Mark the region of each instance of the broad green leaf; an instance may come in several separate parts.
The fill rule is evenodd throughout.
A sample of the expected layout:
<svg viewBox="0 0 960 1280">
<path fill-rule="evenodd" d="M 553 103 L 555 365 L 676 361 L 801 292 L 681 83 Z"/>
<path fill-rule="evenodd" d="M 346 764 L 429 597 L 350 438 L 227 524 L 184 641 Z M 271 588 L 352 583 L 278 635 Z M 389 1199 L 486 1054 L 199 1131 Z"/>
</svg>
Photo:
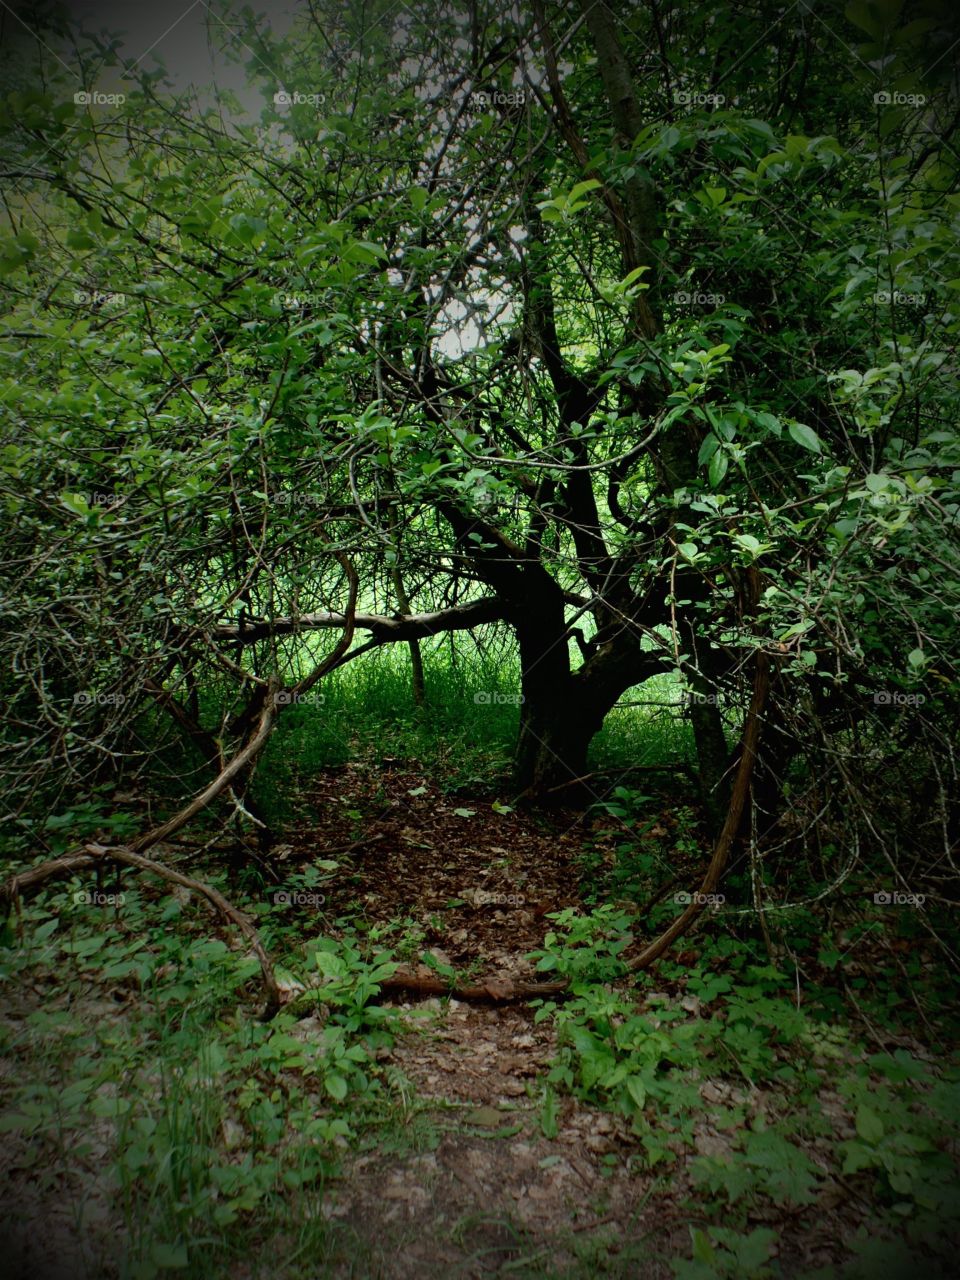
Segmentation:
<svg viewBox="0 0 960 1280">
<path fill-rule="evenodd" d="M 639 1076 L 629 1076 L 625 1082 L 628 1093 L 638 1110 L 642 1110 L 645 1104 L 646 1098 L 646 1090 L 644 1084 Z"/>
<path fill-rule="evenodd" d="M 725 449 L 718 449 L 711 458 L 708 470 L 708 477 L 710 485 L 715 488 L 720 485 L 727 473 L 729 465 L 729 456 Z"/>
<path fill-rule="evenodd" d="M 346 1097 L 348 1090 L 347 1080 L 341 1075 L 337 1073 L 327 1073 L 324 1078 L 325 1087 L 331 1096 L 338 1101 L 342 1101 Z"/>
<path fill-rule="evenodd" d="M 818 435 L 808 426 L 798 422 L 790 422 L 788 426 L 788 432 L 795 443 L 812 452 L 821 453 L 821 445 Z"/>
<path fill-rule="evenodd" d="M 857 1109 L 855 1125 L 858 1136 L 865 1142 L 871 1145 L 876 1145 L 884 1137 L 884 1125 L 877 1113 L 862 1103 Z"/>
<path fill-rule="evenodd" d="M 584 194 L 602 187 L 602 183 L 596 179 L 586 179 L 577 184 L 572 188 L 567 197 L 567 200 L 570 205 L 579 200 Z"/>
</svg>

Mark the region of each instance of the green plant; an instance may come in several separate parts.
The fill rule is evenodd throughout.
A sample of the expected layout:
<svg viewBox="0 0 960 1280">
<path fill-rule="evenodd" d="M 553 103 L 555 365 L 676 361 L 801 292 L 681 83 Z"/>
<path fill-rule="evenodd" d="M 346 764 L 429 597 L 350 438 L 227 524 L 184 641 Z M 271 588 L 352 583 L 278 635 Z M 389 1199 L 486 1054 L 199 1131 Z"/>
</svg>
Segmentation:
<svg viewBox="0 0 960 1280">
<path fill-rule="evenodd" d="M 586 982 L 608 981 L 623 974 L 626 968 L 618 956 L 631 944 L 632 934 L 628 931 L 632 919 L 623 911 L 611 906 L 602 906 L 588 914 L 580 914 L 572 908 L 548 914 L 547 918 L 555 922 L 556 928 L 545 935 L 543 948 L 529 952 L 529 958 L 536 959 L 537 972 L 554 972 L 560 977 L 568 978 L 575 984 Z"/>
<path fill-rule="evenodd" d="M 960 1199 L 949 1145 L 960 1137 L 960 1074 L 950 1070 L 942 1080 L 935 1079 L 927 1066 L 900 1051 L 896 1057 L 877 1055 L 839 1083 L 839 1092 L 853 1112 L 856 1136 L 839 1143 L 843 1174 L 850 1176 L 872 1171 L 882 1196 L 903 1217 L 918 1214 L 953 1221 L 960 1212 Z M 878 1072 L 887 1078 L 880 1084 L 872 1076 Z"/>
<path fill-rule="evenodd" d="M 776 1130 L 757 1126 L 741 1134 L 739 1148 L 726 1157 L 699 1157 L 691 1163 L 691 1173 L 695 1184 L 715 1195 L 722 1194 L 731 1205 L 762 1195 L 778 1205 L 800 1206 L 813 1202 L 821 1171 L 802 1150 Z"/>
<path fill-rule="evenodd" d="M 378 951 L 368 961 L 350 936 L 341 939 L 321 938 L 312 944 L 315 965 L 323 980 L 316 996 L 331 1010 L 331 1020 L 345 1031 L 354 1034 L 363 1032 L 372 1038 L 370 1042 L 377 1045 L 389 1045 L 392 1041 L 387 1029 L 397 1016 L 372 1002 L 379 992 L 379 981 L 395 974 L 397 966 L 392 951 Z"/>
<path fill-rule="evenodd" d="M 692 1260 L 674 1260 L 671 1265 L 677 1280 L 765 1280 L 774 1275 L 769 1263 L 777 1237 L 776 1233 L 762 1227 L 745 1234 L 728 1228 L 711 1227 L 704 1231 L 694 1227 L 690 1229 L 692 1244 Z"/>
</svg>

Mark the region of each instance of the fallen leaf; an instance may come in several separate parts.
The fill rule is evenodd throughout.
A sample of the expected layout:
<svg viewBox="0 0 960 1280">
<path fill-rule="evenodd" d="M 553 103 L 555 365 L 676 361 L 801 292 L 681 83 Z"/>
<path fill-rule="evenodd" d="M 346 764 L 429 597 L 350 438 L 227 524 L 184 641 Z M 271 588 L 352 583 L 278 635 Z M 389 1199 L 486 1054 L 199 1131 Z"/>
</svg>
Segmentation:
<svg viewBox="0 0 960 1280">
<path fill-rule="evenodd" d="M 482 1106 L 467 1113 L 466 1118 L 469 1123 L 480 1127 L 491 1128 L 499 1128 L 506 1118 L 506 1114 L 490 1106 Z"/>
</svg>

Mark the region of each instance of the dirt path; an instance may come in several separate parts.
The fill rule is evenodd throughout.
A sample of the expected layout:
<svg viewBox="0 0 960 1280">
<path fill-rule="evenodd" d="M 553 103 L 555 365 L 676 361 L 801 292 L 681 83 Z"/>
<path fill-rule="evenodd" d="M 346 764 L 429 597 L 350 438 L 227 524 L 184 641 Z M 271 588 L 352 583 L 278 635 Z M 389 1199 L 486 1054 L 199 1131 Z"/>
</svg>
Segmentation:
<svg viewBox="0 0 960 1280">
<path fill-rule="evenodd" d="M 553 1035 L 522 1009 L 487 1010 L 451 1001 L 443 1018 L 428 1032 L 402 1037 L 390 1059 L 413 1084 L 418 1102 L 435 1102 L 436 1147 L 392 1161 L 372 1152 L 351 1162 L 343 1182 L 332 1189 L 328 1213 L 349 1225 L 363 1238 L 374 1223 L 378 1239 L 376 1276 L 398 1280 L 440 1276 L 551 1275 L 604 1255 L 612 1259 L 629 1245 L 634 1258 L 645 1240 L 656 1234 L 661 1248 L 665 1243 L 663 1214 L 648 1201 L 654 1178 L 626 1170 L 621 1160 L 629 1141 L 613 1117 L 566 1102 L 561 1104 L 556 1139 L 543 1136 L 538 1083 L 554 1050 Z M 669 1268 L 649 1260 L 647 1266 L 630 1274 L 654 1277 L 669 1276 Z"/>
<path fill-rule="evenodd" d="M 624 1159 L 638 1149 L 621 1120 L 561 1097 L 554 1138 L 545 1137 L 541 1121 L 544 1080 L 557 1043 L 550 1022 L 535 1023 L 533 1010 L 521 1003 L 494 1007 L 435 999 L 392 1004 L 400 1010 L 433 1012 L 428 1026 L 401 1036 L 386 1061 L 412 1084 L 412 1096 L 430 1117 L 428 1149 L 390 1158 L 374 1150 L 349 1161 L 342 1181 L 332 1185 L 325 1213 L 348 1226 L 369 1249 L 370 1275 L 392 1280 L 454 1276 L 593 1274 L 602 1259 L 652 1280 L 672 1275 L 665 1259 L 688 1247 L 687 1227 L 654 1202 L 655 1176 Z M 310 805 L 332 818 L 348 809 L 364 816 L 364 832 L 382 837 L 359 852 L 352 878 L 331 886 L 327 896 L 335 913 L 348 895 L 379 923 L 407 919 L 410 933 L 437 959 L 471 975 L 535 978 L 534 964 L 526 958 L 552 925 L 546 914 L 570 906 L 581 908 L 579 859 L 589 832 L 581 812 L 498 813 L 485 804 L 446 797 L 410 769 L 384 769 L 378 776 L 349 768 L 325 777 Z M 336 847 L 349 835 L 340 820 L 294 836 L 295 858 L 312 844 Z M 307 1020 L 300 1026 L 306 1039 L 320 1030 Z M 336 1274 L 359 1275 L 351 1262 Z"/>
</svg>

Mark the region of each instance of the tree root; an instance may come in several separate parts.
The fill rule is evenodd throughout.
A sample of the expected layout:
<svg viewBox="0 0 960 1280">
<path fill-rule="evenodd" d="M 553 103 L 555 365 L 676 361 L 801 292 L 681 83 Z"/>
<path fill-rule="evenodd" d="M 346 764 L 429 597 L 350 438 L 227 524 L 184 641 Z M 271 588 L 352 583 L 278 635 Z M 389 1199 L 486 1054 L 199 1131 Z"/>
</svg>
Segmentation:
<svg viewBox="0 0 960 1280">
<path fill-rule="evenodd" d="M 394 993 L 407 993 L 419 998 L 452 998 L 466 1002 L 501 1004 L 538 998 L 552 998 L 568 993 L 569 983 L 565 980 L 542 983 L 529 982 L 502 977 L 489 978 L 474 984 L 452 983 L 436 977 L 421 976 L 401 968 L 393 976 L 377 981 L 381 996 L 388 996 Z M 324 1002 L 323 987 L 317 987 L 298 995 L 284 1007 L 284 1012 L 304 1015 Z"/>
</svg>

